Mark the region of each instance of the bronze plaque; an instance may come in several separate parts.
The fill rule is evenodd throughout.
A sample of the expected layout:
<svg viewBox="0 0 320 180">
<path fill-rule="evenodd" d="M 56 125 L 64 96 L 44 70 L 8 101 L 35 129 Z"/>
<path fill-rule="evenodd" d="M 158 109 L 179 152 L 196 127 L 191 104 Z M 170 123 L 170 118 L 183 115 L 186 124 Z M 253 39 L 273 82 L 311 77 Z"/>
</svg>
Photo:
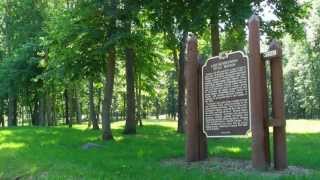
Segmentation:
<svg viewBox="0 0 320 180">
<path fill-rule="evenodd" d="M 202 68 L 202 83 L 203 91 L 202 89 L 203 109 L 203 130 L 207 137 L 216 137 L 233 136 L 244 135 L 250 130 L 250 118 L 249 75 L 248 58 L 241 52 L 233 52 L 224 57 L 214 57 L 208 60 Z"/>
</svg>

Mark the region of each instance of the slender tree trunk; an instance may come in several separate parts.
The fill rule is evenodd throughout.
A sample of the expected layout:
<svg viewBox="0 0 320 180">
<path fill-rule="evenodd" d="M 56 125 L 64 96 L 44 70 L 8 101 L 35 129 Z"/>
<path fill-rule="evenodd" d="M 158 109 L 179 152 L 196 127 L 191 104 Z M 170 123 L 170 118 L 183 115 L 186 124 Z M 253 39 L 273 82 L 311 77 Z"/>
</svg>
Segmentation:
<svg viewBox="0 0 320 180">
<path fill-rule="evenodd" d="M 92 79 L 90 79 L 89 82 L 89 111 L 90 111 L 89 116 L 89 122 L 92 122 L 93 128 L 94 130 L 98 130 L 99 128 L 99 127 L 96 115 L 94 99 L 94 83 Z"/>
<path fill-rule="evenodd" d="M 72 84 L 72 86 L 69 90 L 68 88 L 69 104 L 69 108 L 70 106 L 69 111 L 70 111 L 69 114 L 69 128 L 71 128 L 72 127 L 74 122 L 75 122 L 76 116 L 76 112 L 75 97 L 74 87 Z"/>
<path fill-rule="evenodd" d="M 108 54 L 108 58 L 107 58 L 105 63 L 106 67 L 106 76 L 104 84 L 104 96 L 103 103 L 102 122 L 103 134 L 102 136 L 103 140 L 108 140 L 113 139 L 111 128 L 111 107 L 113 94 L 114 82 L 115 66 L 116 54 L 115 47 L 113 47 L 109 50 Z"/>
<path fill-rule="evenodd" d="M 53 104 L 52 95 L 51 97 L 50 93 L 46 93 L 46 117 L 48 126 L 52 126 L 54 125 L 53 120 Z"/>
<path fill-rule="evenodd" d="M 131 47 L 126 47 L 125 51 L 126 59 L 126 81 L 127 99 L 127 103 L 126 122 L 125 127 L 124 134 L 135 134 L 136 132 L 135 110 L 135 103 L 134 84 L 134 49 Z"/>
<path fill-rule="evenodd" d="M 40 93 L 39 108 L 39 122 L 40 126 L 45 126 L 46 122 L 46 119 L 45 106 L 46 108 L 45 103 L 45 97 L 44 92 L 42 92 Z"/>
<path fill-rule="evenodd" d="M 98 89 L 98 100 L 96 114 L 97 123 L 99 124 L 100 121 L 101 109 L 102 97 L 101 99 L 102 93 L 101 89 Z"/>
<path fill-rule="evenodd" d="M 63 94 L 64 96 L 64 103 L 65 109 L 64 107 L 65 111 L 64 114 L 65 120 L 65 124 L 68 125 L 69 123 L 69 118 L 68 120 L 69 116 L 68 118 L 69 111 L 68 102 L 68 97 L 67 90 L 65 89 Z"/>
<path fill-rule="evenodd" d="M 155 101 L 156 111 L 156 119 L 159 119 L 160 111 L 160 106 L 158 97 L 156 97 L 156 103 Z"/>
<path fill-rule="evenodd" d="M 123 95 L 123 109 L 122 114 L 123 120 L 125 120 L 126 114 L 126 108 L 127 104 L 126 97 L 126 93 L 123 93 L 122 97 Z"/>
<path fill-rule="evenodd" d="M 186 46 L 186 42 L 188 34 L 187 31 L 183 31 L 183 36 L 180 43 L 179 65 L 179 74 L 178 79 L 179 77 L 178 86 L 179 86 L 178 93 L 178 127 L 177 131 L 180 133 L 184 133 L 185 129 L 185 106 L 185 84 L 184 73 L 185 59 L 186 55 L 185 54 Z"/>
<path fill-rule="evenodd" d="M 134 60 L 135 56 L 135 52 L 133 48 L 133 44 L 132 39 L 130 39 L 125 48 L 125 61 L 126 81 L 126 96 L 127 102 L 126 115 L 126 119 L 125 128 L 123 133 L 126 134 L 135 134 L 136 132 L 135 110 L 135 90 L 134 92 L 135 81 L 134 64 L 135 66 Z M 132 23 L 131 20 L 125 22 L 127 33 L 131 35 L 131 27 Z"/>
<path fill-rule="evenodd" d="M 13 126 L 17 126 L 17 99 L 15 95 L 11 94 L 9 95 L 8 108 L 8 126 L 11 127 Z"/>
<path fill-rule="evenodd" d="M 138 126 L 142 126 L 142 122 L 141 113 L 142 110 L 141 105 L 141 73 L 136 73 L 137 76 L 135 88 L 136 104 L 136 123 L 140 125 Z"/>
<path fill-rule="evenodd" d="M 141 104 L 142 106 L 141 100 L 142 102 L 141 91 L 141 86 L 142 88 L 141 81 L 142 83 L 141 78 L 141 74 L 139 74 L 138 89 L 138 119 L 140 128 L 142 125 L 143 127 L 142 118 L 142 109 Z"/>
<path fill-rule="evenodd" d="M 37 96 L 34 101 L 33 108 L 31 105 L 30 109 L 32 110 L 30 110 L 32 114 L 31 115 L 32 121 L 32 125 L 35 126 L 39 126 L 39 97 Z"/>
<path fill-rule="evenodd" d="M 74 94 L 75 92 L 74 97 L 75 112 L 76 114 L 76 121 L 79 125 L 81 123 L 82 119 L 81 105 L 79 97 L 79 90 L 75 89 L 74 90 Z"/>
<path fill-rule="evenodd" d="M 65 89 L 64 93 L 65 105 L 65 121 L 66 125 L 69 125 L 69 127 L 72 127 L 72 125 L 70 117 L 70 112 L 69 103 L 70 99 L 68 89 Z"/>
<path fill-rule="evenodd" d="M 211 36 L 211 42 L 212 52 L 212 56 L 218 56 L 220 52 L 220 39 L 219 26 L 219 22 L 217 18 L 211 18 L 210 22 Z"/>
<path fill-rule="evenodd" d="M 3 99 L 0 99 L 0 123 L 3 128 L 5 126 L 4 117 L 4 103 Z"/>
</svg>

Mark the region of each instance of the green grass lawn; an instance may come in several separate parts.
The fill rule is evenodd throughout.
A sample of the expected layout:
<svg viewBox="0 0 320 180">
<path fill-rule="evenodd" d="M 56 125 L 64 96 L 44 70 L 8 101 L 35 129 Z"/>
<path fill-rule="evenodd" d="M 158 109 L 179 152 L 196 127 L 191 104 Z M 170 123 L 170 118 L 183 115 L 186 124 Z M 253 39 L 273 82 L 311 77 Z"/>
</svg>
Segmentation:
<svg viewBox="0 0 320 180">
<path fill-rule="evenodd" d="M 208 171 L 200 168 L 194 168 L 190 169 L 176 166 L 167 166 L 163 165 L 162 161 L 171 158 L 184 156 L 184 135 L 180 135 L 175 132 L 176 122 L 170 121 L 164 121 L 158 122 L 152 121 L 144 122 L 145 126 L 138 129 L 137 135 L 129 136 L 125 136 L 121 134 L 123 127 L 123 122 L 112 123 L 112 126 L 114 131 L 115 141 L 107 142 L 100 141 L 100 131 L 87 130 L 85 125 L 78 125 L 71 129 L 64 127 L 45 128 L 23 127 L 7 129 L 0 129 L 0 179 L 13 179 L 17 178 L 28 179 L 144 179 L 222 179 L 270 179 L 258 174 L 240 174 Z M 307 179 L 320 179 L 320 121 L 308 120 L 288 120 L 288 151 L 289 165 L 302 166 L 306 168 L 314 169 L 315 173 L 306 177 L 298 177 Z M 209 150 L 210 156 L 226 157 L 244 159 L 250 159 L 251 148 L 251 144 L 250 138 L 220 138 L 220 139 L 209 139 Z M 85 150 L 81 148 L 83 144 L 90 142 L 100 144 L 105 147 Z M 296 177 L 285 176 L 280 178 L 291 179 Z"/>
</svg>

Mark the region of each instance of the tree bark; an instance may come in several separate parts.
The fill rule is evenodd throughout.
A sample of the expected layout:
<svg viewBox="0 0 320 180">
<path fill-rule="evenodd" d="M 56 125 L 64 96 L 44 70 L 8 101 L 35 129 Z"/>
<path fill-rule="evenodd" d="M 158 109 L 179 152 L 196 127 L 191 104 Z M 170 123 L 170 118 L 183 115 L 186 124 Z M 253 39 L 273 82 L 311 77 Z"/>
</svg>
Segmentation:
<svg viewBox="0 0 320 180">
<path fill-rule="evenodd" d="M 39 125 L 41 126 L 45 126 L 46 122 L 46 115 L 45 111 L 46 105 L 44 104 L 46 104 L 44 92 L 42 92 L 40 93 L 39 106 Z"/>
<path fill-rule="evenodd" d="M 186 46 L 186 42 L 188 34 L 187 31 L 183 31 L 183 36 L 180 43 L 179 62 L 179 68 L 178 87 L 179 87 L 178 92 L 178 127 L 177 131 L 180 133 L 184 133 L 185 131 L 185 84 L 184 73 L 185 59 L 186 55 L 185 54 Z"/>
<path fill-rule="evenodd" d="M 136 132 L 135 110 L 135 103 L 134 84 L 134 49 L 131 47 L 126 47 L 125 51 L 126 59 L 126 80 L 127 100 L 127 106 L 126 119 L 126 123 L 125 127 L 124 134 L 135 134 Z"/>
<path fill-rule="evenodd" d="M 101 99 L 102 94 L 101 89 L 98 89 L 98 100 L 97 104 L 96 115 L 97 122 L 99 125 L 100 119 L 101 109 L 102 97 Z"/>
<path fill-rule="evenodd" d="M 64 93 L 65 103 L 65 121 L 66 125 L 69 125 L 67 126 L 72 127 L 72 125 L 70 115 L 70 110 L 69 103 L 70 99 L 68 89 L 65 89 Z"/>
<path fill-rule="evenodd" d="M 141 116 L 142 112 L 142 109 L 141 104 L 142 106 L 141 100 L 142 102 L 141 91 L 141 85 L 142 87 L 141 82 L 141 74 L 139 74 L 138 83 L 138 104 L 137 102 L 138 108 L 138 120 L 140 128 L 142 125 L 143 127 L 142 118 L 142 114 Z"/>
<path fill-rule="evenodd" d="M 8 110 L 8 127 L 17 126 L 17 99 L 15 95 L 11 94 L 9 95 Z"/>
<path fill-rule="evenodd" d="M 52 98 L 50 94 L 51 93 L 46 93 L 46 114 L 47 124 L 48 126 L 52 126 L 54 125 L 53 118 L 53 105 Z"/>
<path fill-rule="evenodd" d="M 39 98 L 40 97 L 36 96 L 34 101 L 33 108 L 31 104 L 30 109 L 32 121 L 32 125 L 35 126 L 39 126 Z"/>
<path fill-rule="evenodd" d="M 5 126 L 4 117 L 4 103 L 3 99 L 0 99 L 0 123 L 3 128 Z"/>
<path fill-rule="evenodd" d="M 211 18 L 210 22 L 211 36 L 211 40 L 212 54 L 213 58 L 215 56 L 218 56 L 220 52 L 220 38 L 219 27 L 219 23 L 218 18 Z"/>
<path fill-rule="evenodd" d="M 92 79 L 90 79 L 89 82 L 89 111 L 90 111 L 89 116 L 89 122 L 92 122 L 93 128 L 94 130 L 98 130 L 99 128 L 99 127 L 96 115 L 94 99 L 94 83 Z"/>
<path fill-rule="evenodd" d="M 75 92 L 74 97 L 75 95 L 74 100 L 74 102 L 76 114 L 76 121 L 79 125 L 81 123 L 82 119 L 81 105 L 79 97 L 79 90 L 75 89 L 74 89 L 74 94 Z"/>
<path fill-rule="evenodd" d="M 102 136 L 103 140 L 108 140 L 113 139 L 113 137 L 111 129 L 111 107 L 113 94 L 114 82 L 115 66 L 116 52 L 115 47 L 113 47 L 109 50 L 108 54 L 108 58 L 105 63 L 106 67 L 106 76 L 104 84 L 104 96 L 103 103 L 102 122 L 103 134 Z"/>
</svg>

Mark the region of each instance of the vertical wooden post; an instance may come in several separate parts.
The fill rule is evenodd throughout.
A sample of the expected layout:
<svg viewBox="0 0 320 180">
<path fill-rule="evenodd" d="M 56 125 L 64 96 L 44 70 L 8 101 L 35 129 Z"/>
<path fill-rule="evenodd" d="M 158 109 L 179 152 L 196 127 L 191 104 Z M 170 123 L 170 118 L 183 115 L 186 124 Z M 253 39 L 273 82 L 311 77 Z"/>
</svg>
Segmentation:
<svg viewBox="0 0 320 180">
<path fill-rule="evenodd" d="M 187 60 L 185 68 L 185 72 L 187 95 L 187 106 L 186 110 L 187 130 L 186 135 L 187 133 L 186 140 L 186 161 L 198 161 L 204 159 L 206 156 L 206 145 L 203 140 L 203 134 L 201 130 L 200 110 L 199 87 L 199 74 L 198 70 L 199 70 L 198 58 L 197 41 L 195 37 L 190 37 L 188 41 L 187 48 Z"/>
<path fill-rule="evenodd" d="M 274 152 L 274 164 L 276 170 L 282 170 L 288 168 L 287 159 L 287 153 L 286 136 L 285 125 L 286 127 L 285 118 L 284 100 L 283 87 L 283 83 L 282 60 L 282 50 L 279 44 L 274 40 L 270 45 L 269 50 L 276 50 L 277 56 L 270 60 L 271 71 L 272 91 L 272 100 L 273 118 L 276 122 L 274 126 L 273 132 Z"/>
<path fill-rule="evenodd" d="M 200 132 L 199 139 L 199 159 L 202 160 L 206 159 L 208 158 L 207 143 L 207 138 L 203 130 L 203 109 L 202 105 L 203 101 L 202 96 L 202 66 L 203 66 L 205 62 L 203 59 L 199 58 L 198 59 L 198 87 L 199 91 L 198 95 L 199 99 L 199 121 L 200 125 L 199 134 Z"/>
<path fill-rule="evenodd" d="M 268 168 L 268 139 L 264 136 L 267 134 L 264 121 L 265 115 L 265 90 L 264 79 L 263 81 L 264 76 L 263 74 L 264 68 L 261 57 L 260 52 L 260 31 L 259 29 L 260 25 L 260 21 L 258 16 L 253 15 L 250 19 L 248 24 L 249 28 L 249 55 L 250 59 L 249 63 L 250 67 L 250 75 L 251 107 L 251 115 L 252 137 L 252 165 L 254 169 L 264 170 Z"/>
</svg>

